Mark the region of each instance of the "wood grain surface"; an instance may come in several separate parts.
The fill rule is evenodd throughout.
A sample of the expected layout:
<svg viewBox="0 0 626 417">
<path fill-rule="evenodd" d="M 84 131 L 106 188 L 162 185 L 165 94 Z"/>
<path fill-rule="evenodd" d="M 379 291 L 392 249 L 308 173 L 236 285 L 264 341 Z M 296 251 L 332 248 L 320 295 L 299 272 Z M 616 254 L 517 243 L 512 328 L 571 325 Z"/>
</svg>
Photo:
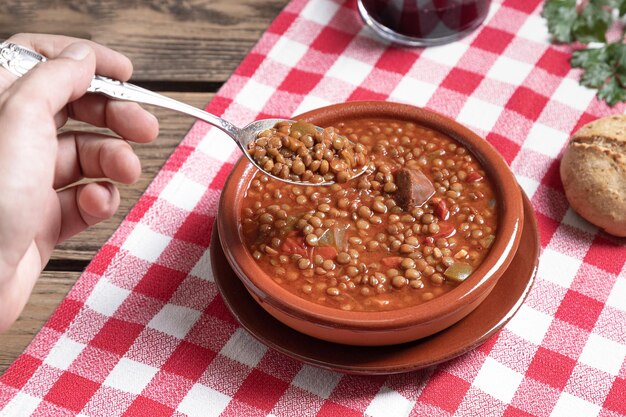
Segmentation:
<svg viewBox="0 0 626 417">
<path fill-rule="evenodd" d="M 1 0 L 0 5 L 0 40 L 19 32 L 32 32 L 62 34 L 90 39 L 118 50 L 130 57 L 135 66 L 134 80 L 153 81 L 184 81 L 193 83 L 207 91 L 211 84 L 224 82 L 286 3 L 282 0 L 104 0 L 95 1 L 75 0 Z"/>
<path fill-rule="evenodd" d="M 87 0 L 1 0 L 0 5 L 0 39 L 4 39 L 15 33 L 28 32 L 61 34 L 93 40 L 120 51 L 131 58 L 135 69 L 132 81 L 201 108 L 211 100 L 217 90 L 227 79 L 288 0 Z M 95 226 L 60 245 L 54 252 L 51 260 L 42 274 L 24 311 L 18 321 L 5 333 L 0 335 L 0 376 L 24 349 L 47 320 L 78 278 L 92 257 L 115 230 L 194 122 L 189 117 L 158 108 L 149 108 L 160 120 L 160 133 L 155 143 L 133 146 L 142 161 L 143 172 L 140 180 L 133 186 L 120 186 L 121 204 L 119 211 L 112 219 Z M 102 131 L 73 122 L 66 128 Z"/>
</svg>

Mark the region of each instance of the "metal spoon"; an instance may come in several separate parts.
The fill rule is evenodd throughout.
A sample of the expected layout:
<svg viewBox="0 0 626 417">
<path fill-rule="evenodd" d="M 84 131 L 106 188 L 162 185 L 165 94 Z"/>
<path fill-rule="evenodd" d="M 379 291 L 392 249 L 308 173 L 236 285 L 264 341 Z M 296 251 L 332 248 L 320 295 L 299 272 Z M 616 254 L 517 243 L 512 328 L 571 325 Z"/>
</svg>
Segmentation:
<svg viewBox="0 0 626 417">
<path fill-rule="evenodd" d="M 247 151 L 248 145 L 256 139 L 259 132 L 272 128 L 276 123 L 285 121 L 294 122 L 287 119 L 266 119 L 255 121 L 242 128 L 236 126 L 224 119 L 192 106 L 127 82 L 123 82 L 98 75 L 96 75 L 86 92 L 102 94 L 116 100 L 130 101 L 162 107 L 195 117 L 216 127 L 232 138 L 252 164 L 266 175 L 281 181 L 297 185 L 332 185 L 334 181 L 315 183 L 304 181 L 296 181 L 281 178 L 263 169 L 252 157 Z M 13 43 L 3 42 L 0 46 L 0 65 L 20 78 L 38 64 L 47 60 L 45 57 L 32 50 Z M 361 175 L 367 170 L 368 164 L 365 164 L 363 168 L 351 178 L 355 178 Z M 324 130 L 316 126 L 317 131 Z"/>
</svg>

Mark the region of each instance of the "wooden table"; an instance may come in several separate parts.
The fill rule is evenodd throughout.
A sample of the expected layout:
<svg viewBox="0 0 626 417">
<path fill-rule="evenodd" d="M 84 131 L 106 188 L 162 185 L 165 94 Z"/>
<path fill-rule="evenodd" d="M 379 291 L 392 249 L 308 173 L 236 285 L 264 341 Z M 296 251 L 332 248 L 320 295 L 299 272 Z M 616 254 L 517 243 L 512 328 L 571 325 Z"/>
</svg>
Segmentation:
<svg viewBox="0 0 626 417">
<path fill-rule="evenodd" d="M 129 2 L 122 0 L 45 2 L 14 0 L 4 0 L 0 6 L 0 40 L 19 32 L 36 32 L 61 34 L 90 39 L 120 51 L 130 57 L 135 67 L 133 82 L 199 107 L 209 102 L 288 0 L 203 0 L 190 2 L 182 0 Z M 154 143 L 135 147 L 143 166 L 143 173 L 138 183 L 132 186 L 121 186 L 122 204 L 116 216 L 76 236 L 58 247 L 42 274 L 22 315 L 7 333 L 0 335 L 0 375 L 24 349 L 47 320 L 95 254 L 112 234 L 190 127 L 194 120 L 172 112 L 151 108 L 160 122 L 160 135 Z M 74 123 L 72 127 L 84 127 Z"/>
</svg>

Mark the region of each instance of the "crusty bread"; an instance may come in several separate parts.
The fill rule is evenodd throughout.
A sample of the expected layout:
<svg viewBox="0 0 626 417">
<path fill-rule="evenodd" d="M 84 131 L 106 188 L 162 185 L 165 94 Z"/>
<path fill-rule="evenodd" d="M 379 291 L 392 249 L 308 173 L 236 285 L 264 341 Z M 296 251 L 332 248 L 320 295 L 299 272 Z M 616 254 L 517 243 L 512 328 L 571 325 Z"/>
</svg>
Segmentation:
<svg viewBox="0 0 626 417">
<path fill-rule="evenodd" d="M 561 160 L 560 173 L 567 198 L 572 208 L 588 221 L 602 228 L 608 233 L 626 238 L 626 115 L 617 115 L 601 118 L 584 126 L 572 136 Z"/>
</svg>

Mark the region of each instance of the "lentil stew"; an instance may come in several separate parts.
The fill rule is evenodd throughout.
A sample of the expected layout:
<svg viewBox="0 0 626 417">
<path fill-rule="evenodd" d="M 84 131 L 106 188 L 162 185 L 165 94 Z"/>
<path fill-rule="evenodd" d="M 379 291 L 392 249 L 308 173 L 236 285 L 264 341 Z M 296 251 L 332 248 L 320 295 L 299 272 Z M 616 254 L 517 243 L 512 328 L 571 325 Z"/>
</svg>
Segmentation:
<svg viewBox="0 0 626 417">
<path fill-rule="evenodd" d="M 255 141 L 250 143 L 248 152 L 260 167 L 265 171 L 283 179 L 299 182 L 307 182 L 315 184 L 326 183 L 344 183 L 361 173 L 367 161 L 365 146 L 353 143 L 343 136 L 336 133 L 334 128 L 317 129 L 313 124 L 302 121 L 293 122 L 285 121 L 277 123 L 273 128 L 259 132 Z"/>
<path fill-rule="evenodd" d="M 382 311 L 399 309 L 423 303 L 450 291 L 471 275 L 486 256 L 494 240 L 498 218 L 493 187 L 483 168 L 464 146 L 440 132 L 406 121 L 387 119 L 357 119 L 335 124 L 335 130 L 358 146 L 362 146 L 370 159 L 368 172 L 354 180 L 326 187 L 288 186 L 257 171 L 249 185 L 242 204 L 242 233 L 246 246 L 259 266 L 284 288 L 304 299 L 323 305 L 350 311 Z"/>
</svg>

